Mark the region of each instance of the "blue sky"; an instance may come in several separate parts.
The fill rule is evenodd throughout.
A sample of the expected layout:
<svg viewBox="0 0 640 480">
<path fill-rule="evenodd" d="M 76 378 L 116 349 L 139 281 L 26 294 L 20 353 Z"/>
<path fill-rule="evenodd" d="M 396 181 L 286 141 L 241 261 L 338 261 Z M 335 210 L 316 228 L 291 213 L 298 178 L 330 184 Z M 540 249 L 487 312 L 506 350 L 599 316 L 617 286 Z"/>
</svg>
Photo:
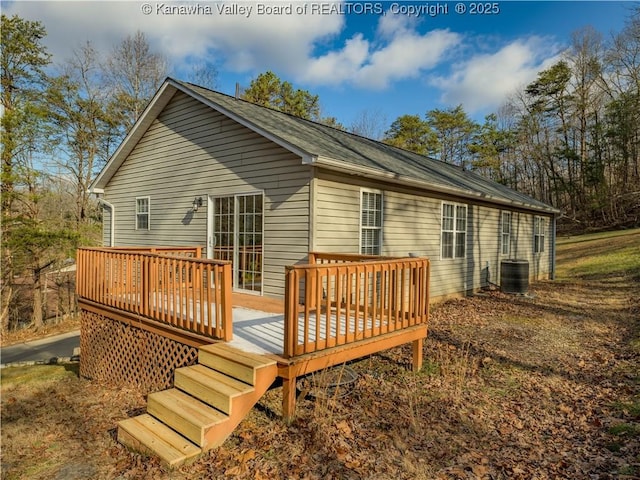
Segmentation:
<svg viewBox="0 0 640 480">
<path fill-rule="evenodd" d="M 245 87 L 261 72 L 272 70 L 283 79 L 320 95 L 323 116 L 334 116 L 347 127 L 366 111 L 384 118 L 386 126 L 402 114 L 424 114 L 427 110 L 460 105 L 477 121 L 494 111 L 515 91 L 535 79 L 537 73 L 557 61 L 571 42 L 571 32 L 590 25 L 601 33 L 605 41 L 622 29 L 636 2 L 588 1 L 555 2 L 500 1 L 492 14 L 471 14 L 475 2 L 464 2 L 465 13 L 456 13 L 456 2 L 339 2 L 280 0 L 274 2 L 222 1 L 192 1 L 186 2 L 157 1 L 69 2 L 51 1 L 2 2 L 2 13 L 41 21 L 49 32 L 45 42 L 57 62 L 70 57 L 74 48 L 89 40 L 105 54 L 125 36 L 139 30 L 145 32 L 153 48 L 167 56 L 173 77 L 187 78 L 194 63 L 212 62 L 218 70 L 218 90 L 233 95 L 236 82 Z M 169 14 L 170 9 L 179 5 L 197 7 L 191 15 Z M 284 8 L 283 14 L 258 13 L 266 5 Z M 427 10 L 417 16 L 406 13 L 414 5 Z M 434 17 L 428 14 L 427 5 L 439 11 Z M 219 12 L 222 6 L 229 9 L 226 13 Z"/>
</svg>

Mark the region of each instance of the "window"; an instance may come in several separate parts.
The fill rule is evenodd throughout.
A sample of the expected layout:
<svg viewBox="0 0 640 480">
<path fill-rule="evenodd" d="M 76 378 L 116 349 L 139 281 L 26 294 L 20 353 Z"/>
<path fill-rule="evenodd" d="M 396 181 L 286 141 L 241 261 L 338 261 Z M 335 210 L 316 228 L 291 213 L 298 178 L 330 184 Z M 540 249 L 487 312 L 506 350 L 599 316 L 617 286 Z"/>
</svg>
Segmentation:
<svg viewBox="0 0 640 480">
<path fill-rule="evenodd" d="M 541 253 L 545 251 L 545 221 L 544 217 L 534 216 L 534 253 Z"/>
<path fill-rule="evenodd" d="M 511 222 L 512 216 L 511 212 L 502 212 L 501 233 L 501 255 L 510 255 L 511 235 Z"/>
<path fill-rule="evenodd" d="M 447 203 L 442 203 L 442 209 L 441 254 L 442 258 L 464 258 L 466 254 L 466 236 L 467 214 L 467 206 L 463 205 Z"/>
<path fill-rule="evenodd" d="M 382 199 L 382 194 L 377 192 L 363 190 L 361 193 L 361 231 L 360 254 L 380 255 L 382 244 L 382 214 L 383 210 Z"/>
<path fill-rule="evenodd" d="M 149 230 L 150 226 L 150 197 L 136 197 L 136 230 Z"/>
</svg>

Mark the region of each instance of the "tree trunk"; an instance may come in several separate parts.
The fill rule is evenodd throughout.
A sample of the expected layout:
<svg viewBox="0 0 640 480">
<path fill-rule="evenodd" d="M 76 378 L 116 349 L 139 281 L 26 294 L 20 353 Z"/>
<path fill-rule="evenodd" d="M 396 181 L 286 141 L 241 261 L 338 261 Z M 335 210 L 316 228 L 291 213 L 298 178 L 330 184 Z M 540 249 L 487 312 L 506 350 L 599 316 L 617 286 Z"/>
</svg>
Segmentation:
<svg viewBox="0 0 640 480">
<path fill-rule="evenodd" d="M 34 270 L 33 306 L 32 322 L 36 329 L 43 327 L 43 304 L 42 300 L 43 296 L 42 287 L 42 281 L 41 283 L 42 275 L 41 270 L 37 269 L 39 270 Z"/>
</svg>

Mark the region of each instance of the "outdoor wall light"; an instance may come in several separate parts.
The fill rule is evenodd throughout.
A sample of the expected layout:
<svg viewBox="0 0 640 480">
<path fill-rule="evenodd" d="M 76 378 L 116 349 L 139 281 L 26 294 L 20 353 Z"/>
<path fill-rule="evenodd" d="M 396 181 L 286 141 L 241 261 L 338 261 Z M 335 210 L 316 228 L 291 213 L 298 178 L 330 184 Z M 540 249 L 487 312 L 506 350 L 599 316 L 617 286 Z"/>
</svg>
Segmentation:
<svg viewBox="0 0 640 480">
<path fill-rule="evenodd" d="M 203 205 L 203 201 L 202 197 L 195 197 L 193 201 L 192 206 L 193 212 L 197 212 L 199 207 L 200 207 Z"/>
</svg>

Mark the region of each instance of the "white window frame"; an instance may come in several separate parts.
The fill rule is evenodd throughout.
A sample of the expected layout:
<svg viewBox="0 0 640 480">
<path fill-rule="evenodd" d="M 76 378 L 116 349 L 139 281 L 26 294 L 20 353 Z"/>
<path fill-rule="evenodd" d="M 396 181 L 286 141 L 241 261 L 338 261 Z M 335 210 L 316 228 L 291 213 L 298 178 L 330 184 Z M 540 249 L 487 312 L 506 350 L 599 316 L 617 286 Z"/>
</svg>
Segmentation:
<svg viewBox="0 0 640 480">
<path fill-rule="evenodd" d="M 441 206 L 441 227 L 440 250 L 440 256 L 441 260 L 450 259 L 462 259 L 466 258 L 467 246 L 468 212 L 468 205 L 459 203 L 442 201 Z M 445 251 L 445 237 L 448 233 L 452 235 L 451 248 L 451 254 Z M 464 230 L 459 228 L 459 222 L 460 218 L 459 214 L 460 210 L 464 210 Z M 445 207 L 452 207 L 453 215 L 445 217 Z M 445 222 L 445 218 L 451 219 L 451 228 L 448 228 Z M 460 248 L 464 249 L 460 255 Z M 463 240 L 459 241 L 462 235 Z"/>
<path fill-rule="evenodd" d="M 150 197 L 148 196 L 135 197 L 135 230 L 150 230 Z M 146 212 L 140 211 L 139 209 L 140 205 L 139 200 L 146 200 Z M 147 223 L 146 228 L 140 226 L 139 219 L 144 216 L 146 216 Z"/>
<path fill-rule="evenodd" d="M 502 211 L 501 214 L 500 246 L 500 252 L 502 256 L 509 256 L 511 251 L 511 244 L 512 222 L 512 211 Z"/>
<path fill-rule="evenodd" d="M 383 236 L 384 214 L 384 196 L 382 191 L 378 190 L 361 188 L 360 191 L 359 225 L 359 254 L 366 254 L 381 255 L 383 247 Z M 363 202 L 365 194 L 372 195 L 376 195 L 380 197 L 379 225 L 363 225 L 363 212 L 364 202 Z M 365 252 L 363 251 L 371 246 L 364 246 L 363 241 L 365 237 L 363 234 L 366 231 L 374 231 L 378 232 L 378 253 Z M 374 213 L 374 220 L 377 216 Z M 374 212 L 377 210 L 370 210 Z"/>
<path fill-rule="evenodd" d="M 534 216 L 533 242 L 533 246 L 534 254 L 541 254 L 545 252 L 545 240 L 546 224 L 545 217 L 539 216 Z"/>
</svg>

